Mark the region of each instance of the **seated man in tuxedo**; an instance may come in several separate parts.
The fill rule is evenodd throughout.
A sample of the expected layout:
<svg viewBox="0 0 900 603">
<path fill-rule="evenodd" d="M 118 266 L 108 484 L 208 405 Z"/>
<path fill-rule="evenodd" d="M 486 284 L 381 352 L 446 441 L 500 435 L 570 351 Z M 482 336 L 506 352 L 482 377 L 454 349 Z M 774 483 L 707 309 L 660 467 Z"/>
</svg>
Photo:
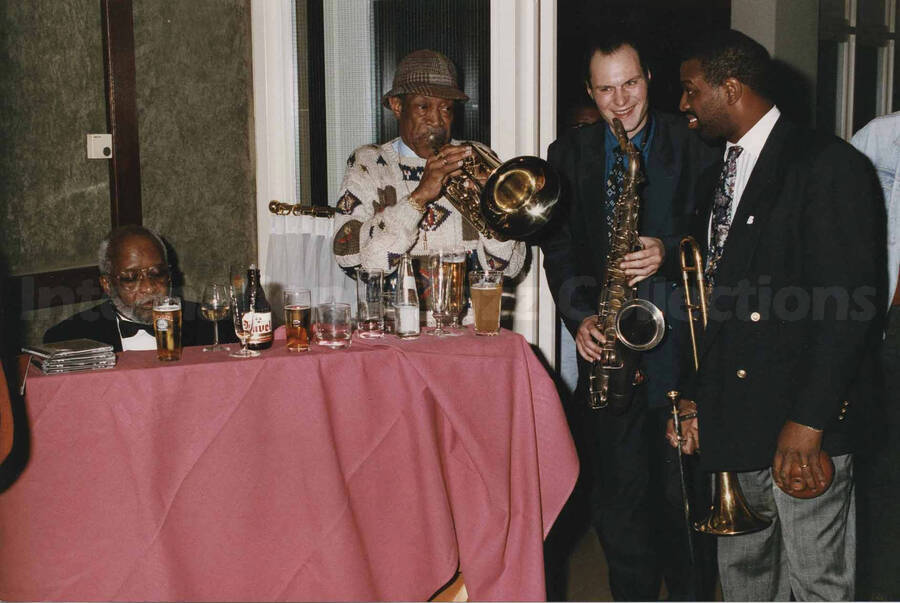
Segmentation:
<svg viewBox="0 0 900 603">
<path fill-rule="evenodd" d="M 113 229 L 100 245 L 98 255 L 101 287 L 108 298 L 100 304 L 77 314 L 48 329 L 44 335 L 44 343 L 80 338 L 87 338 L 113 345 L 115 351 L 156 349 L 152 315 L 153 300 L 158 296 L 167 295 L 172 284 L 167 252 L 161 238 L 154 232 L 141 226 L 129 225 Z M 184 300 L 182 304 L 183 319 L 182 340 L 184 346 L 208 344 L 213 342 L 213 323 L 201 318 L 198 304 Z M 231 342 L 236 340 L 230 320 L 222 320 L 219 325 L 220 341 Z"/>
</svg>

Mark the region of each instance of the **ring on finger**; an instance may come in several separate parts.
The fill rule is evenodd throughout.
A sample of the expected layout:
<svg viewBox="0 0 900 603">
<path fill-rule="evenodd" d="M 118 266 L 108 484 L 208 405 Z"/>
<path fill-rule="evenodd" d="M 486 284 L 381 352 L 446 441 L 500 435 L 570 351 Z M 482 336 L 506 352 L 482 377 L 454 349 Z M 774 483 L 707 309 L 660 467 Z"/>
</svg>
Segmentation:
<svg viewBox="0 0 900 603">
<path fill-rule="evenodd" d="M 446 166 L 447 166 L 447 160 L 445 158 L 441 158 L 442 160 L 443 165 Z"/>
</svg>

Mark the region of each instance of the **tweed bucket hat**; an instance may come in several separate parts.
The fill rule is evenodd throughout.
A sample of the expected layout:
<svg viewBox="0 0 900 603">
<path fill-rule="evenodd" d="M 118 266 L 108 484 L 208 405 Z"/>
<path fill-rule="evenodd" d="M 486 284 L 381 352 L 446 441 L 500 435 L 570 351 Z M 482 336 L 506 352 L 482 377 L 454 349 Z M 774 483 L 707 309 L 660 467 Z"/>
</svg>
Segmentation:
<svg viewBox="0 0 900 603">
<path fill-rule="evenodd" d="M 469 97 L 458 88 L 456 68 L 446 56 L 439 52 L 427 49 L 412 51 L 399 62 L 393 81 L 393 88 L 382 97 L 383 107 L 390 108 L 389 101 L 390 97 L 408 94 L 415 94 L 453 100 L 467 101 Z"/>
</svg>

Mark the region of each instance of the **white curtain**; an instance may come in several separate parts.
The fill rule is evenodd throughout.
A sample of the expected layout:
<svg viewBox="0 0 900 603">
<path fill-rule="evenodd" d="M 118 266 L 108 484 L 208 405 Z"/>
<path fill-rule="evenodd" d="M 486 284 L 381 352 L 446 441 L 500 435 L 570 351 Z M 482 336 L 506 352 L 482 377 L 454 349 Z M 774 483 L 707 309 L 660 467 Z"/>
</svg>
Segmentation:
<svg viewBox="0 0 900 603">
<path fill-rule="evenodd" d="M 282 324 L 282 294 L 284 289 L 291 286 L 309 289 L 313 306 L 319 303 L 330 301 L 346 302 L 352 304 L 354 315 L 356 295 L 355 281 L 346 275 L 336 263 L 332 250 L 333 218 L 288 215 L 284 216 L 270 215 L 270 231 L 267 249 L 267 273 L 263 279 L 276 322 Z"/>
<path fill-rule="evenodd" d="M 324 20 L 324 45 L 325 73 L 335 75 L 326 79 L 327 183 L 328 205 L 334 206 L 342 192 L 339 190 L 349 155 L 360 145 L 376 143 L 376 120 L 372 110 L 376 105 L 372 95 L 374 88 L 374 66 L 373 17 L 372 0 L 332 0 L 325 3 Z"/>
</svg>

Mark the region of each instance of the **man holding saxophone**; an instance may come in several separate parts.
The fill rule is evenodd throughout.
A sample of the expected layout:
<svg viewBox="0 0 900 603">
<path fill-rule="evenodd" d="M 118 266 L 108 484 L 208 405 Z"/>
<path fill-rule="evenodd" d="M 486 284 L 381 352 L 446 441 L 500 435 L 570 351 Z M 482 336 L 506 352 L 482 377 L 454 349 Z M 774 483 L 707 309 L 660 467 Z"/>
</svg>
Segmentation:
<svg viewBox="0 0 900 603">
<path fill-rule="evenodd" d="M 502 270 L 508 277 L 517 274 L 524 264 L 526 249 L 523 242 L 484 237 L 442 193 L 446 178 L 459 174 L 463 160 L 473 154 L 471 146 L 450 143 L 456 105 L 469 99 L 457 84 L 456 69 L 446 56 L 433 50 L 416 50 L 402 59 L 394 76 L 392 89 L 383 96 L 382 103 L 397 118 L 400 137 L 383 144 L 361 146 L 349 157 L 337 207 L 333 248 L 338 264 L 344 268 L 382 269 L 386 273 L 394 271 L 403 254 L 409 252 L 415 257 L 439 250 L 462 249 L 473 252 L 483 269 Z"/>
<path fill-rule="evenodd" d="M 575 433 L 584 465 L 582 475 L 591 481 L 591 517 L 608 561 L 611 590 L 615 600 L 657 600 L 663 572 L 670 599 L 712 598 L 712 591 L 697 592 L 693 587 L 684 549 L 685 529 L 677 473 L 663 438 L 668 407 L 664 392 L 678 383 L 680 363 L 678 342 L 681 326 L 673 312 L 673 282 L 657 274 L 663 266 L 677 262 L 678 234 L 685 229 L 697 173 L 716 159 L 718 152 L 692 136 L 681 118 L 651 110 L 647 91 L 651 74 L 643 62 L 636 41 L 616 31 L 598 37 L 587 50 L 585 61 L 585 87 L 604 120 L 567 132 L 549 147 L 548 160 L 561 173 L 564 200 L 569 212 L 541 244 L 549 287 L 565 324 L 574 337 L 579 356 L 579 382 L 575 398 L 582 401 L 583 417 L 572 423 L 575 431 L 583 424 L 588 434 Z M 642 249 L 623 255 L 621 266 L 631 287 L 637 285 L 637 295 L 661 308 L 669 325 L 659 346 L 641 355 L 642 384 L 636 387 L 624 412 L 617 413 L 608 408 L 588 411 L 591 364 L 600 358 L 606 338 L 597 326 L 598 303 L 608 269 L 607 258 L 616 236 L 631 236 L 635 233 L 613 233 L 616 203 L 623 194 L 623 177 L 627 164 L 611 125 L 615 119 L 622 123 L 626 136 L 639 152 L 643 179 L 638 235 Z"/>
<path fill-rule="evenodd" d="M 725 139 L 728 145 L 718 164 L 701 176 L 701 203 L 693 235 L 705 250 L 705 277 L 710 288 L 708 324 L 699 343 L 699 369 L 683 391 L 682 411 L 690 417 L 683 421 L 681 449 L 688 455 L 702 449 L 700 460 L 704 471 L 719 472 L 721 483 L 737 481 L 749 508 L 769 523 L 763 529 L 718 539 L 719 571 L 725 600 L 854 600 L 855 571 L 855 511 L 852 454 L 870 423 L 868 416 L 877 375 L 877 355 L 886 300 L 885 216 L 875 175 L 864 156 L 837 137 L 801 130 L 782 115 L 767 95 L 771 61 L 765 48 L 740 32 L 730 30 L 704 36 L 681 65 L 682 95 L 680 106 L 690 126 L 706 139 Z M 676 433 L 669 431 L 670 442 L 677 446 Z"/>
</svg>

